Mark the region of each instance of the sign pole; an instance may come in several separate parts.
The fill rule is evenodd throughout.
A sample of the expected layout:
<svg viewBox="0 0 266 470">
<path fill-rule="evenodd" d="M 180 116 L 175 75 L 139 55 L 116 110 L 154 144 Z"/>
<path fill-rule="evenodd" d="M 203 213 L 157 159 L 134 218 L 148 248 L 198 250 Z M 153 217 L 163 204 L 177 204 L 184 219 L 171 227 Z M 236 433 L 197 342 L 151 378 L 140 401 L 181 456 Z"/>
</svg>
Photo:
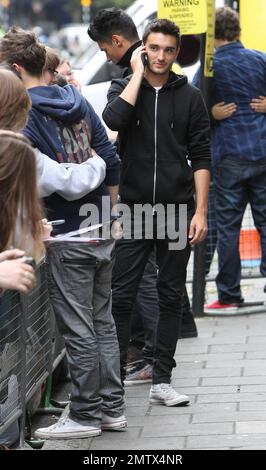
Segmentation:
<svg viewBox="0 0 266 470">
<path fill-rule="evenodd" d="M 82 8 L 82 19 L 83 23 L 89 23 L 90 21 L 90 16 L 91 10 L 92 0 L 80 0 L 80 1 Z"/>
<path fill-rule="evenodd" d="M 207 29 L 206 33 L 201 34 L 201 38 L 200 61 L 201 65 L 200 82 L 200 88 L 204 97 L 207 107 L 210 110 L 211 89 L 213 73 L 214 40 L 215 20 L 215 0 L 207 0 Z M 195 316 L 204 316 L 205 285 L 205 259 L 207 246 L 205 241 L 195 246 L 194 255 L 193 282 L 193 294 L 192 311 Z"/>
</svg>

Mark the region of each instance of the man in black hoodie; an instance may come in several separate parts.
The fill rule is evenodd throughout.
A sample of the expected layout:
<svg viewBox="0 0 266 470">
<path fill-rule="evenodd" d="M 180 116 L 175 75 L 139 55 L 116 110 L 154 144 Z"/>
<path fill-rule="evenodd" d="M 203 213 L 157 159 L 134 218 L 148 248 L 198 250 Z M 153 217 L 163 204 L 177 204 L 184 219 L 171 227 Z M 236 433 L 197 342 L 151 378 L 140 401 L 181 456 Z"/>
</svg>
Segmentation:
<svg viewBox="0 0 266 470">
<path fill-rule="evenodd" d="M 208 114 L 199 91 L 188 85 L 186 77 L 177 76 L 170 70 L 179 52 L 180 42 L 179 28 L 169 20 L 154 20 L 147 26 L 143 38 L 144 45 L 137 48 L 132 54 L 131 65 L 133 73 L 130 77 L 113 81 L 108 94 L 108 103 L 103 114 L 104 120 L 110 129 L 119 131 L 120 151 L 122 158 L 122 171 L 120 189 L 121 201 L 134 212 L 136 204 L 149 204 L 152 209 L 152 228 L 157 225 L 152 239 L 134 234 L 140 221 L 133 218 L 134 235 L 125 236 L 117 245 L 116 261 L 113 276 L 113 314 L 115 319 L 120 347 L 122 374 L 123 379 L 129 337 L 131 309 L 144 268 L 151 250 L 156 246 L 159 271 L 157 284 L 159 297 L 160 315 L 156 335 L 155 360 L 153 371 L 153 383 L 150 393 L 150 402 L 171 406 L 189 403 L 188 396 L 178 394 L 170 385 L 172 369 L 175 365 L 174 357 L 177 340 L 179 336 L 182 313 L 181 303 L 184 291 L 186 278 L 186 269 L 190 252 L 190 245 L 201 242 L 205 238 L 207 231 L 206 219 L 210 161 Z M 189 243 L 185 237 L 185 243 L 177 249 L 171 246 L 168 226 L 174 220 L 175 229 L 181 233 L 182 225 L 188 223 Z M 158 204 L 166 210 L 169 204 L 174 211 L 173 217 L 163 222 L 158 211 Z M 179 218 L 179 206 L 185 204 L 187 211 L 187 222 Z M 196 190 L 197 204 L 194 214 L 194 181 Z M 162 228 L 166 229 L 166 236 L 162 239 Z M 142 225 L 142 229 L 146 230 L 148 226 Z M 146 67 L 143 59 L 146 54 Z M 178 233 L 174 241 L 179 240 Z"/>
<path fill-rule="evenodd" d="M 128 373 L 125 381 L 125 385 L 131 385 L 151 382 L 152 374 L 153 357 L 155 338 L 155 331 L 159 315 L 158 299 L 156 286 L 157 278 L 157 269 L 155 257 L 155 253 L 152 253 L 147 263 L 134 305 L 131 326 L 131 336 L 128 354 Z M 121 76 L 125 77 L 132 73 L 130 62 L 133 51 L 141 44 L 136 27 L 131 17 L 125 11 L 113 7 L 100 10 L 93 19 L 88 29 L 88 34 L 92 40 L 96 41 L 100 49 L 105 52 L 107 60 L 117 65 L 122 69 Z M 119 148 L 118 139 L 116 143 Z"/>
<path fill-rule="evenodd" d="M 157 274 L 156 257 L 155 252 L 152 252 L 147 263 L 138 291 L 136 301 L 134 305 L 131 326 L 131 336 L 128 357 L 128 372 L 125 381 L 125 385 L 133 385 L 151 382 L 155 339 L 155 332 L 159 314 L 158 298 L 156 285 L 157 281 Z M 107 8 L 99 11 L 91 22 L 87 32 L 90 38 L 98 43 L 99 48 L 106 53 L 106 59 L 123 68 L 123 78 L 132 73 L 130 62 L 132 54 L 141 44 L 136 27 L 132 19 L 127 13 L 120 9 L 114 8 Z M 180 338 L 197 336 L 197 329 L 190 306 L 186 290 L 182 303 L 182 317 Z"/>
</svg>

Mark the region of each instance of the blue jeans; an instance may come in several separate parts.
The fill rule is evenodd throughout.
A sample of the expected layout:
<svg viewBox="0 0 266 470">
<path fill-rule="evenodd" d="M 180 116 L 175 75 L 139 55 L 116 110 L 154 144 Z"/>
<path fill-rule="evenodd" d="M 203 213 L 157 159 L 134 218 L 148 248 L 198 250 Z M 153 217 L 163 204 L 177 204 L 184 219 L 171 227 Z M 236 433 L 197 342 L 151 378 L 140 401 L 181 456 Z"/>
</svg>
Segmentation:
<svg viewBox="0 0 266 470">
<path fill-rule="evenodd" d="M 241 302 L 241 291 L 240 287 L 241 271 L 241 264 L 239 252 L 239 239 L 241 226 L 244 213 L 248 203 L 250 203 L 255 226 L 261 237 L 262 256 L 260 270 L 262 275 L 266 276 L 266 157 L 257 162 L 251 162 L 237 161 L 227 157 L 222 160 L 218 165 L 214 173 L 214 183 L 216 194 L 216 212 L 218 236 L 218 251 L 219 271 L 216 278 L 219 300 L 224 303 L 236 303 Z"/>
</svg>

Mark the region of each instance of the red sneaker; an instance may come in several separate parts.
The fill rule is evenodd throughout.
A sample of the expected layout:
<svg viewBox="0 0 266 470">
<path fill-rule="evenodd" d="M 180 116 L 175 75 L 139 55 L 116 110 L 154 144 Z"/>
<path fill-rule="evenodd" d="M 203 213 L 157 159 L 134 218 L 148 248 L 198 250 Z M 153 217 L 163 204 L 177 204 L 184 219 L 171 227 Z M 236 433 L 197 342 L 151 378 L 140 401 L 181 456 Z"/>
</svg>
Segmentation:
<svg viewBox="0 0 266 470">
<path fill-rule="evenodd" d="M 210 304 L 204 306 L 204 312 L 207 313 L 219 313 L 224 314 L 229 313 L 233 313 L 238 311 L 240 304 L 238 303 L 232 303 L 228 304 L 222 303 L 218 300 Z"/>
</svg>

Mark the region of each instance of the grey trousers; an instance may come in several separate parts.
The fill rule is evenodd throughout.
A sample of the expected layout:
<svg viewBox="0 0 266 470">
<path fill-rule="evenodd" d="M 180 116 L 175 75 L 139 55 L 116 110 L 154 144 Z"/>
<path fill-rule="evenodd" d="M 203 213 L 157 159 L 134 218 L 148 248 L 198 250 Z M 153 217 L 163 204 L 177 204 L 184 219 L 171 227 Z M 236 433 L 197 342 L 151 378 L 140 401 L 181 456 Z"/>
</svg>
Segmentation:
<svg viewBox="0 0 266 470">
<path fill-rule="evenodd" d="M 111 287 L 112 259 L 114 242 L 107 241 L 97 245 L 82 243 L 68 243 L 60 242 L 52 243 L 47 247 L 46 268 L 47 278 L 51 302 L 60 332 L 64 336 L 71 378 L 70 418 L 85 425 L 100 426 L 102 412 L 114 417 L 118 417 L 123 413 L 124 405 L 123 390 L 120 378 L 120 355 L 115 326 L 111 311 Z"/>
</svg>

